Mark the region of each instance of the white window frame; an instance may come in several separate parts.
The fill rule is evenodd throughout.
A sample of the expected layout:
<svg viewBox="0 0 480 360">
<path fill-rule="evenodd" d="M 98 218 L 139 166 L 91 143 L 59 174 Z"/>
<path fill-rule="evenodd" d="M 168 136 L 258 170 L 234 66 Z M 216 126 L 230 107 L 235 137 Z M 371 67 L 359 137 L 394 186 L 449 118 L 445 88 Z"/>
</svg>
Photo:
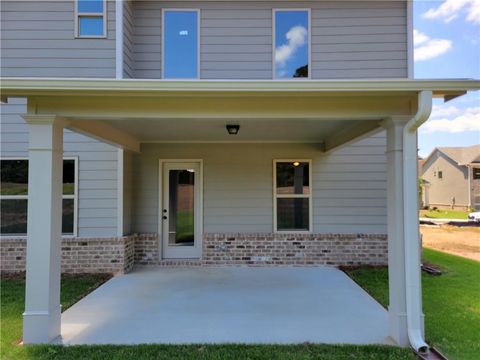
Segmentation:
<svg viewBox="0 0 480 360">
<path fill-rule="evenodd" d="M 312 48 L 311 17 L 311 8 L 273 8 L 272 11 L 272 79 L 279 81 L 301 81 L 310 80 L 312 72 L 311 61 Z M 304 78 L 276 78 L 276 69 L 275 52 L 276 48 L 275 44 L 276 40 L 276 12 L 286 12 L 288 11 L 307 11 L 308 15 L 308 52 L 308 77 Z"/>
<path fill-rule="evenodd" d="M 200 26 L 201 18 L 201 10 L 197 8 L 198 9 L 186 8 L 162 8 L 161 19 L 162 26 L 161 31 L 161 78 L 165 80 L 180 81 L 184 80 L 185 81 L 198 80 L 201 78 L 200 73 L 200 49 L 201 45 L 200 43 L 201 35 L 200 37 L 201 24 Z M 197 12 L 197 76 L 193 78 L 171 78 L 165 79 L 165 17 L 166 12 Z"/>
<path fill-rule="evenodd" d="M 288 234 L 297 233 L 312 233 L 313 229 L 313 184 L 312 182 L 313 178 L 312 159 L 299 159 L 295 158 L 293 159 L 274 159 L 273 162 L 273 215 L 274 233 L 284 233 Z M 309 198 L 309 230 L 279 230 L 277 222 L 277 198 Z M 281 163 L 285 162 L 290 163 L 297 162 L 304 163 L 308 163 L 309 167 L 309 194 L 277 194 L 277 163 Z"/>
<path fill-rule="evenodd" d="M 77 237 L 78 231 L 78 173 L 79 175 L 78 166 L 78 156 L 70 156 L 68 157 L 63 157 L 63 160 L 74 160 L 74 194 L 63 194 L 63 185 L 62 188 L 62 201 L 65 199 L 74 199 L 74 213 L 73 234 L 63 234 L 62 232 L 62 237 Z M 26 195 L 0 195 L 0 200 L 22 200 L 26 199 L 28 204 L 28 194 Z M 27 234 L 0 234 L 0 238 L 25 238 Z M 9 160 L 13 161 L 18 160 L 25 160 L 29 161 L 29 157 L 1 157 L 0 160 Z"/>
<path fill-rule="evenodd" d="M 107 38 L 107 0 L 103 0 L 103 12 L 92 12 L 94 13 L 80 12 L 78 10 L 78 1 L 80 0 L 75 0 L 74 5 L 75 6 L 74 10 L 74 14 L 75 38 L 84 39 L 96 39 Z M 80 23 L 79 19 L 83 17 L 98 17 L 103 19 L 103 35 L 80 35 L 79 29 Z"/>
</svg>

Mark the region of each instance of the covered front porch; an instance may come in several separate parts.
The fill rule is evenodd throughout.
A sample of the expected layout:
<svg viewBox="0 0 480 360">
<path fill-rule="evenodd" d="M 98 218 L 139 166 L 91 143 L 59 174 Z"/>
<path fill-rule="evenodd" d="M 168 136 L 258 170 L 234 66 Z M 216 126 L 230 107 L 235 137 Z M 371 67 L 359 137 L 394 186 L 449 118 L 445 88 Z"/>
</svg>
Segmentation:
<svg viewBox="0 0 480 360">
<path fill-rule="evenodd" d="M 388 312 L 339 269 L 327 267 L 214 267 L 210 268 L 137 268 L 133 272 L 112 279 L 63 313 L 60 343 L 68 345 L 85 344 L 143 344 L 148 343 L 181 344 L 235 343 L 264 344 L 326 343 L 337 344 L 394 344 L 388 333 Z"/>
<path fill-rule="evenodd" d="M 214 287 L 212 293 L 238 301 L 245 295 L 254 310 L 251 315 L 245 307 L 241 312 L 267 334 L 258 336 L 262 341 L 284 342 L 313 341 L 324 342 L 385 343 L 387 336 L 401 346 L 410 345 L 419 351 L 426 350 L 423 333 L 420 274 L 420 246 L 418 232 L 418 207 L 416 130 L 429 116 L 434 96 L 448 99 L 463 94 L 467 88 L 480 86 L 466 81 L 371 80 L 345 81 L 250 81 L 244 82 L 206 81 L 184 82 L 129 80 L 62 80 L 8 79 L 2 83 L 2 96 L 22 96 L 28 98 L 28 113 L 24 117 L 30 129 L 29 165 L 30 177 L 37 180 L 29 183 L 26 304 L 24 316 L 24 343 L 39 343 L 52 341 L 62 334 L 66 342 L 88 342 L 88 325 L 78 320 L 79 309 L 92 309 L 110 299 L 109 317 L 97 318 L 111 324 L 107 342 L 128 342 L 121 334 L 122 306 L 133 312 L 144 306 L 159 313 L 157 317 L 140 316 L 136 328 L 139 342 L 155 341 L 152 330 L 162 328 L 157 341 L 187 342 L 208 341 L 199 331 L 185 332 L 189 327 L 175 300 L 184 293 L 189 301 L 180 308 L 198 312 L 198 322 L 217 334 L 211 341 L 224 341 L 220 329 L 230 328 L 211 312 L 209 321 L 195 301 L 195 295 L 200 295 L 204 305 L 216 302 L 207 288 Z M 146 192 L 144 200 L 154 202 L 142 216 L 149 216 L 162 238 L 162 212 L 158 198 L 159 160 L 155 149 L 179 147 L 183 144 L 211 144 L 202 149 L 218 167 L 205 168 L 205 180 L 219 169 L 229 176 L 236 173 L 227 171 L 246 158 L 237 152 L 232 161 L 226 152 L 205 149 L 219 143 L 265 144 L 308 144 L 318 154 L 331 154 L 346 145 L 386 129 L 386 163 L 380 171 L 386 180 L 386 230 L 388 237 L 388 252 L 390 303 L 388 313 L 341 274 L 332 269 L 201 269 L 195 276 L 204 275 L 195 286 L 191 286 L 190 270 L 170 269 L 159 272 L 140 272 L 114 279 L 60 317 L 61 204 L 63 131 L 64 127 L 91 136 L 130 152 L 139 153 L 148 167 L 156 191 Z M 253 341 L 246 326 L 227 300 L 222 305 L 239 332 L 226 333 L 234 341 Z M 243 275 L 251 271 L 264 272 L 265 290 L 257 289 L 256 295 L 272 297 L 268 305 L 254 302 L 257 297 L 248 292 L 250 282 Z M 378 320 L 374 333 L 364 337 L 350 337 L 352 328 L 361 329 L 369 326 L 368 318 L 359 316 L 363 308 Z M 282 319 L 298 327 L 299 338 L 290 331 L 268 338 L 269 329 L 279 330 Z M 174 157 L 202 167 L 202 157 L 192 155 L 193 147 Z M 310 314 L 318 314 L 319 327 L 304 313 L 298 312 L 299 320 L 282 317 L 284 312 L 300 311 L 304 306 Z M 326 231 L 320 222 L 313 223 L 303 235 L 307 241 Z M 229 272 L 234 290 L 210 279 Z M 118 218 L 128 222 L 131 209 L 127 201 L 119 206 Z M 295 299 L 291 298 L 289 285 L 308 282 Z M 240 131 L 235 140 L 226 132 L 225 125 L 240 124 Z M 276 219 L 267 212 L 267 222 L 259 223 L 276 237 L 276 227 L 269 224 Z M 200 216 L 199 238 L 209 236 L 209 230 L 202 229 L 202 225 L 212 225 Z M 330 180 L 357 181 L 351 173 L 338 171 L 339 178 Z M 162 317 L 161 305 L 171 309 L 177 320 Z M 336 233 L 347 233 L 352 239 L 361 238 L 353 227 Z M 272 177 L 262 189 L 270 193 L 267 202 L 272 198 Z M 313 150 L 308 149 L 300 162 L 309 163 Z M 229 227 L 242 225 L 225 223 L 221 236 L 229 233 Z M 252 314 L 264 319 L 267 328 L 262 328 Z M 272 159 L 283 158 L 272 155 L 267 165 L 271 171 Z M 127 306 L 135 298 L 140 307 Z M 119 225 L 119 236 L 124 235 L 125 226 Z M 250 228 L 243 228 L 242 234 L 252 232 Z M 201 205 L 197 212 L 201 214 L 206 208 Z M 132 289 L 141 284 L 138 292 L 134 294 Z M 162 256 L 160 241 L 157 256 Z M 249 154 L 253 163 L 257 154 Z M 126 193 L 123 184 L 117 190 Z M 62 322 L 73 326 L 61 328 Z M 170 326 L 180 326 L 170 333 Z M 345 316 L 352 308 L 358 311 Z M 321 327 L 330 322 L 332 327 Z M 324 204 L 319 202 L 318 212 Z"/>
</svg>

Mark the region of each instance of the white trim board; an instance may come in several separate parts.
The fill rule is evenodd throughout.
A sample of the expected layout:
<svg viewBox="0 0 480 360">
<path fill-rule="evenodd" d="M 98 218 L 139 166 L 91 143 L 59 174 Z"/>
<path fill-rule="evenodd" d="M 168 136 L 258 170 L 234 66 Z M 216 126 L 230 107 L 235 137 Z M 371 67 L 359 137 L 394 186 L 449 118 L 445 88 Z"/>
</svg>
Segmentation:
<svg viewBox="0 0 480 360">
<path fill-rule="evenodd" d="M 103 12 L 93 13 L 78 13 L 78 0 L 75 0 L 74 5 L 74 35 L 75 39 L 98 39 L 107 38 L 107 26 L 108 20 L 107 15 L 108 11 L 107 7 L 108 7 L 108 0 L 103 0 Z M 79 34 L 79 20 L 78 22 L 79 17 L 103 17 L 103 35 L 83 35 L 83 36 Z"/>
<path fill-rule="evenodd" d="M 313 233 L 313 169 L 312 167 L 313 163 L 312 159 L 294 159 L 273 159 L 273 202 L 273 232 L 282 234 L 297 233 Z M 309 194 L 306 195 L 302 194 L 292 194 L 278 195 L 276 192 L 277 188 L 276 184 L 277 178 L 276 164 L 283 162 L 292 163 L 296 161 L 301 162 L 305 162 L 309 164 Z M 309 230 L 294 230 L 290 231 L 278 230 L 277 217 L 277 198 L 309 198 Z"/>
<path fill-rule="evenodd" d="M 203 232 L 204 224 L 203 208 L 204 190 L 204 182 L 203 178 L 204 174 L 203 159 L 159 159 L 158 178 L 158 212 L 157 216 L 158 226 L 158 251 L 159 261 L 164 260 L 163 233 L 163 214 L 162 210 L 163 204 L 163 185 L 164 187 L 163 175 L 164 163 L 198 163 L 199 165 L 200 173 L 198 177 L 198 181 L 200 202 L 198 209 L 198 215 L 199 219 L 198 223 L 199 227 L 196 232 L 198 235 L 198 245 L 200 248 L 200 259 L 202 255 Z"/>
</svg>

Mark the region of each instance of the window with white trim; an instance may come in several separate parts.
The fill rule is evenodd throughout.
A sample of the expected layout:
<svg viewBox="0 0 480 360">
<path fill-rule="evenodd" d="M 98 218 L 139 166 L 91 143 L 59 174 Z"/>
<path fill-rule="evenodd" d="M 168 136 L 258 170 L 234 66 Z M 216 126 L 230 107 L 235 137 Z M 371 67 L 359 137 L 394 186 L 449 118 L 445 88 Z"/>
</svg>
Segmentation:
<svg viewBox="0 0 480 360">
<path fill-rule="evenodd" d="M 0 160 L 0 235 L 26 235 L 27 231 L 28 189 L 28 159 L 24 158 L 4 158 Z M 62 233 L 65 235 L 75 235 L 76 231 L 77 185 L 77 158 L 67 158 L 63 160 L 63 189 L 62 202 L 63 206 L 62 213 Z"/>
<path fill-rule="evenodd" d="M 162 77 L 166 79 L 195 79 L 199 78 L 199 58 L 200 10 L 196 9 L 163 9 L 162 46 Z"/>
<path fill-rule="evenodd" d="M 75 7 L 75 33 L 76 37 L 85 38 L 99 38 L 106 37 L 106 10 L 107 4 L 106 0 L 76 0 Z"/>
<path fill-rule="evenodd" d="M 275 231 L 284 232 L 311 231 L 312 225 L 312 202 L 311 179 L 311 160 L 294 160 L 274 160 L 274 217 Z"/>
<path fill-rule="evenodd" d="M 273 9 L 273 47 L 273 69 L 274 67 L 273 75 L 274 79 L 293 79 L 310 78 L 310 45 L 310 9 L 290 9 Z"/>
</svg>

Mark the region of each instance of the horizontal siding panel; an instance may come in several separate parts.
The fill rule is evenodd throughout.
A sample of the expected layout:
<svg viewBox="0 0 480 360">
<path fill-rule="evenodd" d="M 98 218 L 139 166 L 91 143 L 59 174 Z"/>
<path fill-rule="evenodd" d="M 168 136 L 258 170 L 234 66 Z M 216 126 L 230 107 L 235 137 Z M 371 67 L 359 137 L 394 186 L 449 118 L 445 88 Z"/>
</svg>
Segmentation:
<svg viewBox="0 0 480 360">
<path fill-rule="evenodd" d="M 349 44 L 370 43 L 396 43 L 394 42 L 402 43 L 406 42 L 406 34 L 375 34 L 373 35 L 324 35 L 312 36 L 312 47 L 316 44 L 340 44 L 345 43 Z"/>
<path fill-rule="evenodd" d="M 313 66 L 313 70 L 337 70 L 360 69 L 403 69 L 405 64 L 406 60 L 393 60 L 356 60 L 330 61 L 316 61 Z"/>
<path fill-rule="evenodd" d="M 331 53 L 347 52 L 351 53 L 353 52 L 388 51 L 402 51 L 406 52 L 407 48 L 406 42 L 396 43 L 387 43 L 384 42 L 380 43 L 370 43 L 360 44 L 356 43 L 346 44 L 328 44 L 316 45 L 312 46 L 312 54 L 314 57 L 315 53 L 324 53 L 322 52 Z"/>
<path fill-rule="evenodd" d="M 403 40 L 405 40 L 406 28 L 404 25 L 392 25 L 391 24 L 384 26 L 360 26 L 330 27 L 332 26 L 321 27 L 317 25 L 312 28 L 312 36 L 339 35 L 367 35 L 390 34 L 399 34 L 403 35 Z"/>
<path fill-rule="evenodd" d="M 34 40 L 25 39 L 23 40 L 6 40 L 2 41 L 2 48 L 5 52 L 9 49 L 58 49 L 62 48 L 71 51 L 78 49 L 89 49 L 93 50 L 98 49 L 115 49 L 115 42 L 109 41 L 104 41 L 96 39 L 82 39 L 60 40 Z"/>
<path fill-rule="evenodd" d="M 205 44 L 201 44 L 201 53 L 247 53 L 251 54 L 262 53 L 271 53 L 272 51 L 271 46 L 254 44 L 252 45 L 239 45 L 235 46 L 231 45 Z"/>
<path fill-rule="evenodd" d="M 222 70 L 218 71 L 208 70 L 202 70 L 201 74 L 202 78 L 209 79 L 268 79 L 272 79 L 272 74 L 271 70 L 266 71 L 262 70 Z"/>
<path fill-rule="evenodd" d="M 350 225 L 362 225 L 366 224 L 371 225 L 384 225 L 386 222 L 386 215 L 383 216 L 379 215 L 373 216 L 369 216 L 361 214 L 355 214 L 357 215 L 335 216 L 324 215 L 319 217 L 314 221 L 314 225 L 319 226 L 324 224 L 333 225 L 340 225 L 346 222 Z"/>
<path fill-rule="evenodd" d="M 78 235 L 78 236 L 83 237 L 111 237 L 116 235 L 111 235 L 116 233 L 116 227 L 106 228 L 90 228 L 82 226 L 79 230 Z"/>
<path fill-rule="evenodd" d="M 95 218 L 89 218 L 79 217 L 78 221 L 79 227 L 94 228 L 115 228 L 116 226 L 116 218 L 109 217 Z"/>
<path fill-rule="evenodd" d="M 403 51 L 370 51 L 368 52 L 325 52 L 317 53 L 312 56 L 314 58 L 313 65 L 315 68 L 320 66 L 319 62 L 348 61 L 353 62 L 369 60 L 403 60 L 400 64 L 400 66 L 404 66 L 407 59 L 407 54 Z"/>
<path fill-rule="evenodd" d="M 271 44 L 272 40 L 271 38 L 272 34 L 272 29 L 269 25 L 269 27 L 233 27 L 223 28 L 221 31 L 222 36 L 248 36 L 252 37 L 257 36 L 268 36 Z M 219 32 L 218 28 L 206 27 L 201 29 L 201 33 L 203 37 L 214 36 L 219 36 Z"/>
<path fill-rule="evenodd" d="M 312 70 L 312 77 L 316 79 L 344 79 L 381 78 L 405 78 L 407 75 L 407 70 L 402 68 L 403 69 L 368 69 L 368 72 L 366 69 L 340 70 Z"/>
<path fill-rule="evenodd" d="M 358 26 L 381 26 L 390 25 L 394 26 L 399 25 L 406 26 L 406 16 L 398 16 L 384 17 L 360 17 L 338 18 L 318 18 L 314 20 L 315 25 L 312 30 L 314 32 L 316 27 L 323 28 L 321 27 L 336 28 Z"/>
<path fill-rule="evenodd" d="M 79 49 L 74 52 L 65 52 L 64 50 L 56 49 L 37 49 L 35 52 L 35 58 L 66 59 L 110 59 L 111 61 L 115 60 L 115 49 Z M 31 56 L 31 49 L 7 49 L 2 55 L 2 64 L 5 59 L 13 58 L 18 59 L 25 59 L 29 56 Z"/>
<path fill-rule="evenodd" d="M 366 8 L 367 6 L 361 2 L 355 3 L 357 4 L 348 6 L 342 9 L 336 8 L 328 9 L 314 9 L 312 12 L 312 19 L 313 23 L 316 19 L 333 18 L 347 18 L 370 17 L 380 17 L 380 18 L 401 16 L 402 13 L 404 13 L 404 8 L 384 8 L 383 3 L 377 4 L 377 7 L 370 7 Z"/>
<path fill-rule="evenodd" d="M 245 62 L 252 61 L 252 55 L 247 53 L 202 53 L 201 56 L 202 62 L 206 63 L 215 62 Z M 263 52 L 261 53 L 255 53 L 255 62 L 263 64 L 267 62 L 272 62 L 272 52 Z"/>
<path fill-rule="evenodd" d="M 72 59 L 55 58 L 17 59 L 12 59 L 6 58 L 1 61 L 2 66 L 12 68 L 29 68 L 33 66 L 40 68 L 58 68 L 73 67 L 77 69 L 82 68 L 90 68 L 94 64 L 96 68 L 101 69 L 107 69 L 111 68 L 112 59 L 91 59 L 91 61 L 86 61 L 86 59 Z"/>
</svg>

